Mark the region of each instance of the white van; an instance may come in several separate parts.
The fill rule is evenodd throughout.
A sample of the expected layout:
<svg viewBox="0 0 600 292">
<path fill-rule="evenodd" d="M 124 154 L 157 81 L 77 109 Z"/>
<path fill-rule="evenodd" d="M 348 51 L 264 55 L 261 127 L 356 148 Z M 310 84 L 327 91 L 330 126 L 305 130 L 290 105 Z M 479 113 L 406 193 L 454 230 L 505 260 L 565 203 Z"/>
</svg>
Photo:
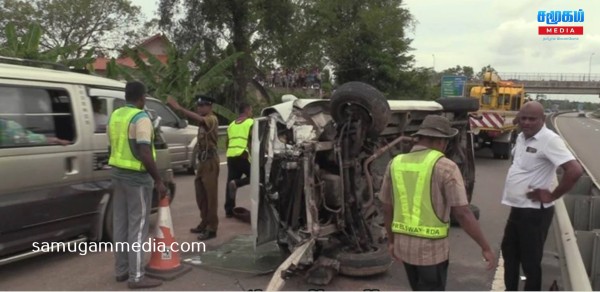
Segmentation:
<svg viewBox="0 0 600 292">
<path fill-rule="evenodd" d="M 124 95 L 124 83 L 92 75 L 72 72 L 59 66 L 51 68 L 38 68 L 49 64 L 32 61 L 0 58 L 0 177 L 2 182 L 0 186 L 0 264 L 6 263 L 35 254 L 32 250 L 32 242 L 76 241 L 110 239 L 112 223 L 111 208 L 111 186 L 108 163 L 108 146 L 106 133 L 101 131 L 96 132 L 91 100 L 93 95 L 102 96 L 101 92 L 111 92 L 115 95 Z M 155 145 L 157 152 L 157 163 L 162 177 L 174 196 L 175 191 L 169 151 L 161 132 L 157 131 Z M 154 210 L 158 202 L 155 191 L 153 202 Z M 66 145 L 58 145 L 55 141 L 69 141 Z"/>
</svg>

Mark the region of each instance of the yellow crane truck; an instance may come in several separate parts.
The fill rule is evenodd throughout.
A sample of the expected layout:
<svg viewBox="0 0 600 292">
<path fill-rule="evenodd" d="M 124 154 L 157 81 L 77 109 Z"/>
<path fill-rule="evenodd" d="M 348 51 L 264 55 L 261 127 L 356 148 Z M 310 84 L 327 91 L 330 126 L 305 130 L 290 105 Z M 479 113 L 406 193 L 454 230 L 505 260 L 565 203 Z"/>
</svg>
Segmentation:
<svg viewBox="0 0 600 292">
<path fill-rule="evenodd" d="M 523 84 L 519 84 L 509 81 L 502 81 L 496 72 L 486 71 L 483 77 L 483 84 L 472 87 L 470 91 L 470 97 L 478 99 L 480 106 L 478 111 L 473 113 L 470 118 L 470 125 L 473 136 L 476 149 L 487 147 L 491 147 L 494 158 L 501 159 L 509 159 L 511 155 L 512 146 L 517 133 L 517 126 L 513 122 L 517 115 L 526 98 Z"/>
</svg>

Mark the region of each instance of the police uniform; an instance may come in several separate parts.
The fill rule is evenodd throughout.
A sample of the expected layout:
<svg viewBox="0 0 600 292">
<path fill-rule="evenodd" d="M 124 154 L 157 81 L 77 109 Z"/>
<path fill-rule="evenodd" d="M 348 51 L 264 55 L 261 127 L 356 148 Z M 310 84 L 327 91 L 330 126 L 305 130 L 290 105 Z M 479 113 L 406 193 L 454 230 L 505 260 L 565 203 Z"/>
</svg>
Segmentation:
<svg viewBox="0 0 600 292">
<path fill-rule="evenodd" d="M 250 176 L 250 165 L 248 149 L 248 143 L 254 120 L 250 118 L 247 118 L 241 121 L 237 120 L 232 122 L 228 127 L 227 131 L 228 139 L 228 148 L 226 154 L 227 158 L 228 172 L 226 191 L 226 199 L 225 206 L 226 216 L 229 217 L 233 216 L 233 209 L 235 206 L 236 189 L 249 184 Z"/>
<path fill-rule="evenodd" d="M 205 122 L 199 126 L 197 138 L 198 154 L 199 162 L 197 166 L 197 171 L 195 181 L 196 202 L 200 211 L 201 219 L 201 223 L 196 229 L 200 234 L 198 239 L 202 240 L 214 237 L 218 228 L 218 180 L 220 164 L 220 160 L 217 152 L 218 130 L 218 119 L 212 112 L 203 117 Z M 202 97 L 198 99 L 198 104 L 210 104 L 214 103 L 214 99 L 207 97 Z"/>
</svg>

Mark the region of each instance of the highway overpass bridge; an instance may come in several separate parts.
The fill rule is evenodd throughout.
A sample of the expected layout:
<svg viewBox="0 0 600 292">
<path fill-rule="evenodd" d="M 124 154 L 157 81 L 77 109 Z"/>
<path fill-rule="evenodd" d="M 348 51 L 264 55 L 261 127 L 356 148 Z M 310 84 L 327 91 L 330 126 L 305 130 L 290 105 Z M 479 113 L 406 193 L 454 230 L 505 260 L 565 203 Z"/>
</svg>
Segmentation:
<svg viewBox="0 0 600 292">
<path fill-rule="evenodd" d="M 587 95 L 596 95 L 600 97 L 600 74 L 557 73 L 522 73 L 507 72 L 503 73 L 498 73 L 503 80 L 512 81 L 524 84 L 525 92 L 531 94 L 564 94 Z"/>
</svg>

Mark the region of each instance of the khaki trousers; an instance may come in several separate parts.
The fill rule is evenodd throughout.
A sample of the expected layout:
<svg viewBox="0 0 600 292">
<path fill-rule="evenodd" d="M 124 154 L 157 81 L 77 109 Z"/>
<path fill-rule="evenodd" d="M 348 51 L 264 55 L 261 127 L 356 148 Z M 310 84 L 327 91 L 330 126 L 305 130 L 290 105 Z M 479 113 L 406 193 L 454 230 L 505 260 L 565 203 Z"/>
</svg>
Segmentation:
<svg viewBox="0 0 600 292">
<path fill-rule="evenodd" d="M 195 188 L 197 205 L 200 211 L 200 215 L 201 219 L 200 228 L 209 231 L 217 231 L 218 225 L 218 179 L 220 167 L 219 163 L 220 163 L 219 157 L 216 155 L 204 161 L 199 161 L 197 169 L 197 173 L 195 179 Z"/>
</svg>

